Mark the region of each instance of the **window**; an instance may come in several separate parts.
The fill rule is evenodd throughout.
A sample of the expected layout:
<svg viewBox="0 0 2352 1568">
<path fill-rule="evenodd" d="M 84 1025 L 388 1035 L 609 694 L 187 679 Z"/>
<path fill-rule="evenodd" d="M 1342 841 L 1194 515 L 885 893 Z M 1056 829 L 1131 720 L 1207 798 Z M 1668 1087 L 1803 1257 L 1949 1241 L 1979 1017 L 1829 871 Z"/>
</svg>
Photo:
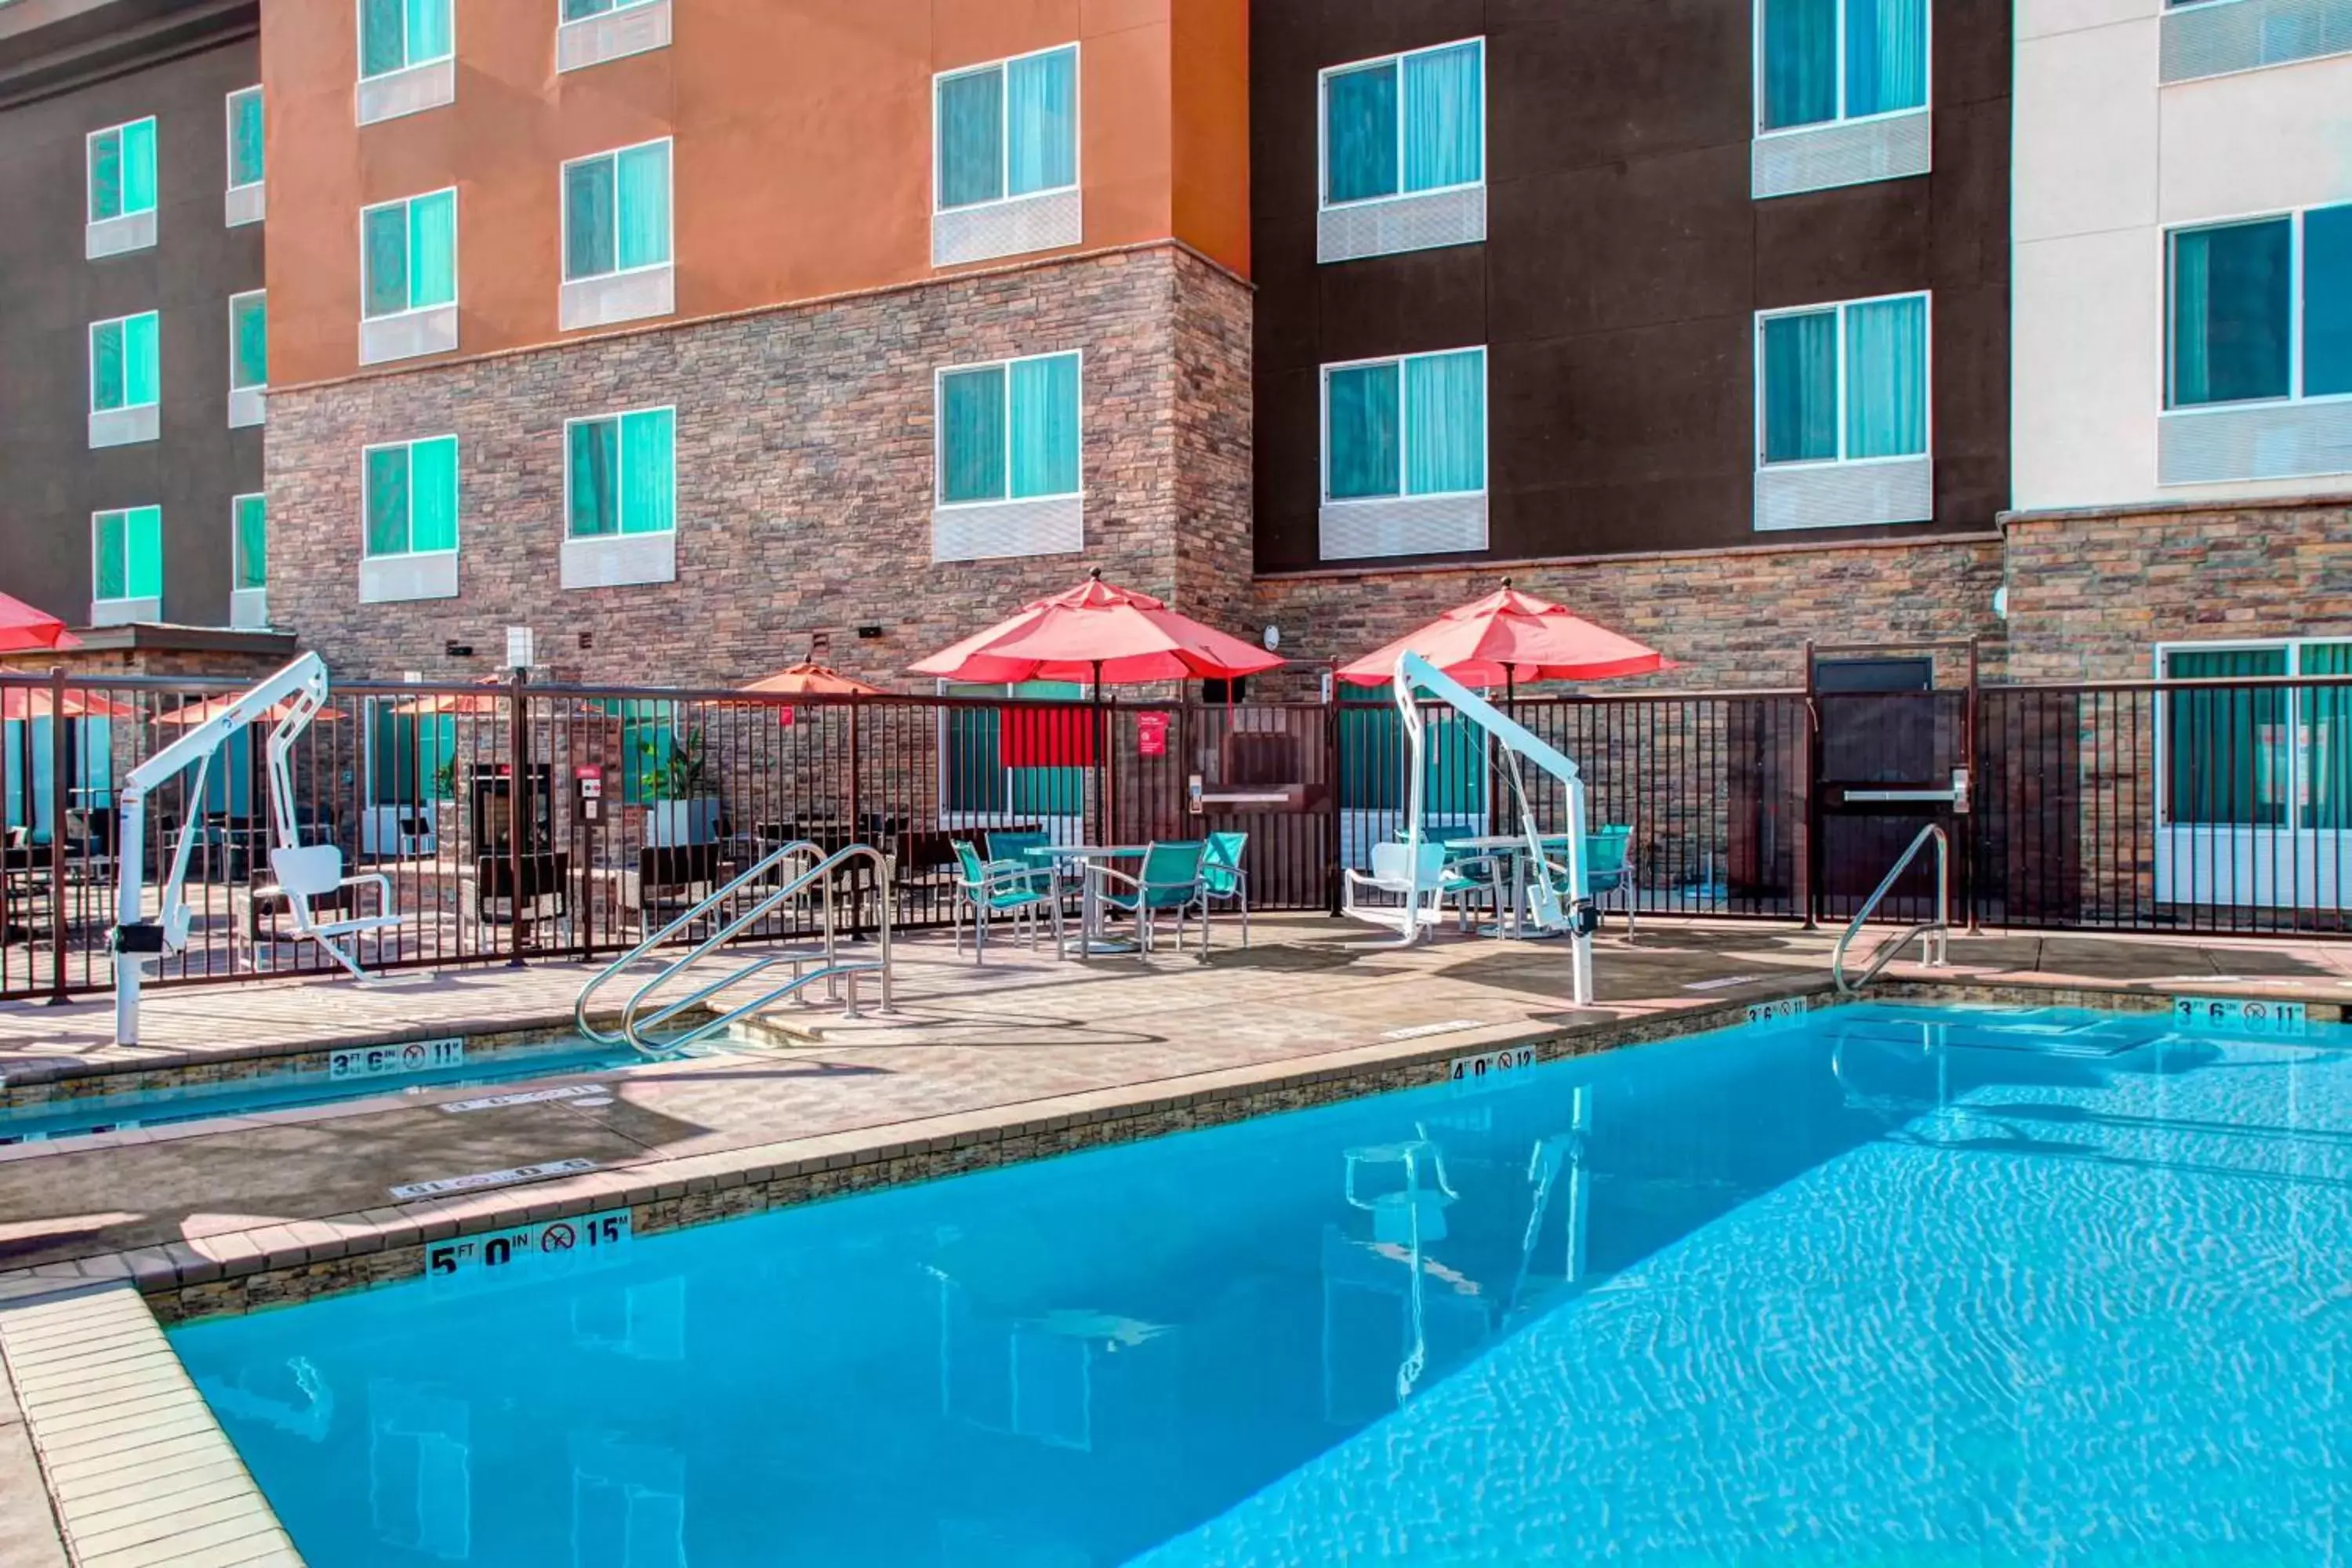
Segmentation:
<svg viewBox="0 0 2352 1568">
<path fill-rule="evenodd" d="M 664 265 L 671 260 L 671 142 L 665 140 L 568 163 L 562 166 L 564 278 L 577 279 Z"/>
<path fill-rule="evenodd" d="M 1324 375 L 1325 499 L 1333 501 L 1483 492 L 1486 488 L 1486 349 L 1480 348 L 1325 368 Z"/>
<path fill-rule="evenodd" d="M 2352 830 L 2352 687 L 2211 687 L 2168 691 L 2165 700 L 2164 820 L 2170 825 Z M 2352 675 L 2352 641 L 2336 640 L 2172 647 L 2159 651 L 2158 673 L 2167 679 L 2249 680 L 2289 676 L 2315 679 Z"/>
<path fill-rule="evenodd" d="M 1078 708 L 958 707 L 942 712 L 941 810 L 951 816 L 1011 816 L 1024 819 L 1082 816 L 1085 810 L 1087 773 L 1096 761 L 1093 712 Z M 1013 697 L 1035 701 L 1083 702 L 1088 689 L 1081 683 L 1034 681 L 1012 685 L 949 685 L 941 695 L 962 698 Z"/>
<path fill-rule="evenodd" d="M 566 511 L 569 535 L 576 539 L 673 531 L 675 524 L 674 409 L 662 408 L 572 421 L 567 426 Z"/>
<path fill-rule="evenodd" d="M 1394 704 L 1391 682 L 1346 691 L 1338 708 L 1339 805 L 1344 811 L 1402 812 L 1408 807 L 1408 751 L 1401 715 Z M 1429 731 L 1423 759 L 1424 811 L 1440 825 L 1484 819 L 1490 762 L 1484 735 L 1458 713 L 1438 705 L 1424 704 L 1422 711 Z"/>
<path fill-rule="evenodd" d="M 227 186 L 233 190 L 262 184 L 264 177 L 265 142 L 262 89 L 256 86 L 230 93 L 226 98 L 227 142 Z"/>
<path fill-rule="evenodd" d="M 1918 110 L 1927 104 L 1929 47 L 1928 0 L 1759 0 L 1758 118 L 1761 130 L 1770 132 Z"/>
<path fill-rule="evenodd" d="M 1077 183 L 1077 48 L 1071 46 L 940 77 L 936 84 L 937 207 L 944 211 L 1074 187 Z"/>
<path fill-rule="evenodd" d="M 1770 314 L 1759 317 L 1759 456 L 1763 465 L 1861 461 L 1925 456 L 1928 449 L 1928 296 L 1914 295 Z"/>
<path fill-rule="evenodd" d="M 360 0 L 361 73 L 363 79 L 382 76 L 453 56 L 452 0 Z"/>
<path fill-rule="evenodd" d="M 1323 204 L 1328 206 L 1477 184 L 1485 178 L 1484 40 L 1473 40 L 1328 70 L 1323 73 Z"/>
<path fill-rule="evenodd" d="M 94 518 L 93 599 L 99 602 L 161 599 L 163 589 L 161 509 L 151 506 L 97 513 Z"/>
<path fill-rule="evenodd" d="M 384 204 L 362 211 L 363 315 L 377 318 L 454 303 L 457 296 L 456 236 L 456 191 L 451 189 Z"/>
<path fill-rule="evenodd" d="M 454 552 L 457 545 L 458 479 L 457 437 L 450 437 L 370 447 L 364 453 L 366 554 L 373 558 Z"/>
<path fill-rule="evenodd" d="M 152 117 L 91 133 L 87 142 L 89 221 L 95 223 L 155 210 L 156 204 L 156 121 Z"/>
<path fill-rule="evenodd" d="M 236 496 L 232 501 L 232 590 L 245 592 L 265 589 L 267 583 L 267 552 L 266 497 L 259 493 Z"/>
<path fill-rule="evenodd" d="M 232 296 L 229 302 L 230 321 L 230 383 L 232 391 L 263 388 L 268 384 L 268 343 L 266 291 L 257 290 Z"/>
<path fill-rule="evenodd" d="M 2176 231 L 2170 236 L 2168 407 L 2180 408 L 2231 403 L 2327 397 L 2352 393 L 2352 205 L 2263 219 Z"/>
<path fill-rule="evenodd" d="M 91 411 L 101 412 L 155 405 L 159 399 L 159 316 L 152 311 L 137 316 L 95 323 L 89 329 Z"/>
<path fill-rule="evenodd" d="M 1078 495 L 1080 491 L 1080 354 L 1071 353 L 942 372 L 939 379 L 939 492 L 942 506 Z"/>
</svg>

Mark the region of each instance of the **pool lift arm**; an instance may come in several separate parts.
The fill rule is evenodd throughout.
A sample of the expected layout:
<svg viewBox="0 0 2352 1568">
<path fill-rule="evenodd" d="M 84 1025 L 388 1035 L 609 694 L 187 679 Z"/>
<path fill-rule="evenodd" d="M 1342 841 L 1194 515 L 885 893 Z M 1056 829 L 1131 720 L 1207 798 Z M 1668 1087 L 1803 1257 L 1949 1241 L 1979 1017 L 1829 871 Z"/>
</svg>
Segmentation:
<svg viewBox="0 0 2352 1568">
<path fill-rule="evenodd" d="M 320 928 L 310 925 L 307 900 L 314 879 L 298 870 L 326 871 L 324 858 L 310 866 L 304 857 L 332 857 L 333 882 L 341 883 L 341 851 L 330 844 L 303 850 L 298 837 L 289 752 L 323 704 L 328 693 L 328 670 L 317 654 L 309 652 L 245 692 L 200 725 L 194 726 L 130 772 L 119 791 L 118 879 L 114 951 L 117 1043 L 137 1043 L 141 986 L 149 963 L 184 949 L 193 921 L 183 890 L 193 846 L 203 829 L 201 811 L 192 811 L 183 825 L 159 898 L 159 920 L 145 918 L 146 879 L 143 832 L 147 799 L 155 789 L 194 764 L 197 773 L 187 798 L 201 802 L 215 758 L 229 737 L 285 704 L 268 740 L 267 756 L 273 837 L 272 868 L 297 908 L 297 929 L 315 938 L 355 978 L 364 974 L 350 952 L 331 938 L 342 932 L 394 923 L 388 908 L 382 916 Z"/>
<path fill-rule="evenodd" d="M 1502 749 L 1532 877 L 1526 891 L 1533 920 L 1544 931 L 1571 937 L 1574 1004 L 1580 1007 L 1593 1005 L 1591 938 L 1598 926 L 1598 911 L 1590 896 L 1585 868 L 1586 791 L 1576 764 L 1565 755 L 1420 656 L 1409 651 L 1399 655 L 1392 690 L 1408 743 L 1408 791 L 1407 863 L 1414 884 L 1405 903 L 1404 933 L 1408 943 L 1418 935 L 1427 749 L 1422 693 L 1447 704 Z M 1559 860 L 1548 857 L 1520 766 L 1523 760 L 1562 782 L 1566 798 L 1565 847 Z"/>
</svg>

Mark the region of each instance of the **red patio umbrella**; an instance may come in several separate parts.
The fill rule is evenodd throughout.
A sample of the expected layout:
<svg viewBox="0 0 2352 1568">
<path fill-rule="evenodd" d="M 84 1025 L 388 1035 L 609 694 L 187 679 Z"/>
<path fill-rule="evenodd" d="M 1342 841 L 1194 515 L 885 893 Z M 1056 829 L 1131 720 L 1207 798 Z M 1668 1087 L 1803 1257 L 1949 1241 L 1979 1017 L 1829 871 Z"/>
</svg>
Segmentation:
<svg viewBox="0 0 2352 1568">
<path fill-rule="evenodd" d="M 1577 616 L 1560 605 L 1513 588 L 1507 578 L 1499 591 L 1448 612 L 1425 626 L 1338 669 L 1339 679 L 1359 685 L 1378 685 L 1392 680 L 1399 654 L 1412 650 L 1457 680 L 1477 688 L 1545 680 L 1593 680 L 1650 673 L 1669 667 L 1662 654 L 1645 645 Z"/>
<path fill-rule="evenodd" d="M 0 594 L 0 652 L 72 648 L 79 646 L 78 640 L 69 636 L 62 620 L 5 594 Z"/>
<path fill-rule="evenodd" d="M 1172 611 L 1160 600 L 1104 583 L 1097 569 L 1077 587 L 1032 603 L 1010 618 L 911 666 L 917 673 L 971 682 L 1013 683 L 1030 680 L 1087 680 L 1099 686 L 1195 679 L 1233 679 L 1281 666 L 1284 658 Z"/>
<path fill-rule="evenodd" d="M 236 694 L 224 694 L 190 703 L 156 716 L 153 722 L 160 727 L 192 728 L 206 723 L 223 713 L 238 700 Z M 294 700 L 289 699 L 274 705 L 255 719 L 252 722 L 274 725 L 285 718 L 294 706 Z M 338 710 L 322 707 L 313 715 L 315 721 L 332 721 L 341 720 L 346 716 Z"/>
</svg>

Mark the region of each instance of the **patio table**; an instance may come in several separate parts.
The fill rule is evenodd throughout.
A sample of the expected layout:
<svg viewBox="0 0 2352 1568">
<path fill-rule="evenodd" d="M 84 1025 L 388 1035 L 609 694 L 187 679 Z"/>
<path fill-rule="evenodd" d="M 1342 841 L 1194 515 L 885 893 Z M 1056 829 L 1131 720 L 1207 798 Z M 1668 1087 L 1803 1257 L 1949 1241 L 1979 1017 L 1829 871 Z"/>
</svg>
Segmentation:
<svg viewBox="0 0 2352 1568">
<path fill-rule="evenodd" d="M 1493 926 L 1482 929 L 1482 934 L 1511 937 L 1521 940 L 1559 935 L 1554 931 L 1538 931 L 1530 932 L 1527 917 L 1526 872 L 1530 845 L 1523 833 L 1450 839 L 1444 844 L 1448 852 L 1471 851 L 1490 858 L 1507 861 L 1510 899 L 1508 914 Z"/>
<path fill-rule="evenodd" d="M 1034 847 L 1023 851 L 1026 856 L 1041 859 L 1067 860 L 1079 864 L 1081 886 L 1081 921 L 1077 948 L 1081 963 L 1097 953 L 1124 953 L 1137 951 L 1137 942 L 1125 939 L 1111 939 L 1102 934 L 1097 879 L 1084 873 L 1087 864 L 1123 858 L 1140 858 L 1148 853 L 1148 846 L 1124 847 L 1049 845 Z"/>
</svg>

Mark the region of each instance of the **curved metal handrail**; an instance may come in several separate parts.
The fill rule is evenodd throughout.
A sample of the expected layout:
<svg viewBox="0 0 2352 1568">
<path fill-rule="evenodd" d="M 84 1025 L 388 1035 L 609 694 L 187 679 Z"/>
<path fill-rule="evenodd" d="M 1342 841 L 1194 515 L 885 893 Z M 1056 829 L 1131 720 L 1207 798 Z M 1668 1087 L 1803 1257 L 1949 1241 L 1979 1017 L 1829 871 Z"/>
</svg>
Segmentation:
<svg viewBox="0 0 2352 1568">
<path fill-rule="evenodd" d="M 1843 932 L 1833 951 L 1832 968 L 1834 985 L 1840 994 L 1851 994 L 1873 981 L 1912 940 L 1921 940 L 1927 965 L 1938 968 L 1947 964 L 1950 910 L 1949 886 L 1949 837 L 1940 824 L 1929 823 L 1916 835 Z M 1849 949 L 1873 914 L 1925 846 L 1932 840 L 1937 849 L 1937 918 L 1907 928 L 1884 945 L 1872 957 L 1859 979 L 1849 981 L 1844 969 Z"/>
</svg>

